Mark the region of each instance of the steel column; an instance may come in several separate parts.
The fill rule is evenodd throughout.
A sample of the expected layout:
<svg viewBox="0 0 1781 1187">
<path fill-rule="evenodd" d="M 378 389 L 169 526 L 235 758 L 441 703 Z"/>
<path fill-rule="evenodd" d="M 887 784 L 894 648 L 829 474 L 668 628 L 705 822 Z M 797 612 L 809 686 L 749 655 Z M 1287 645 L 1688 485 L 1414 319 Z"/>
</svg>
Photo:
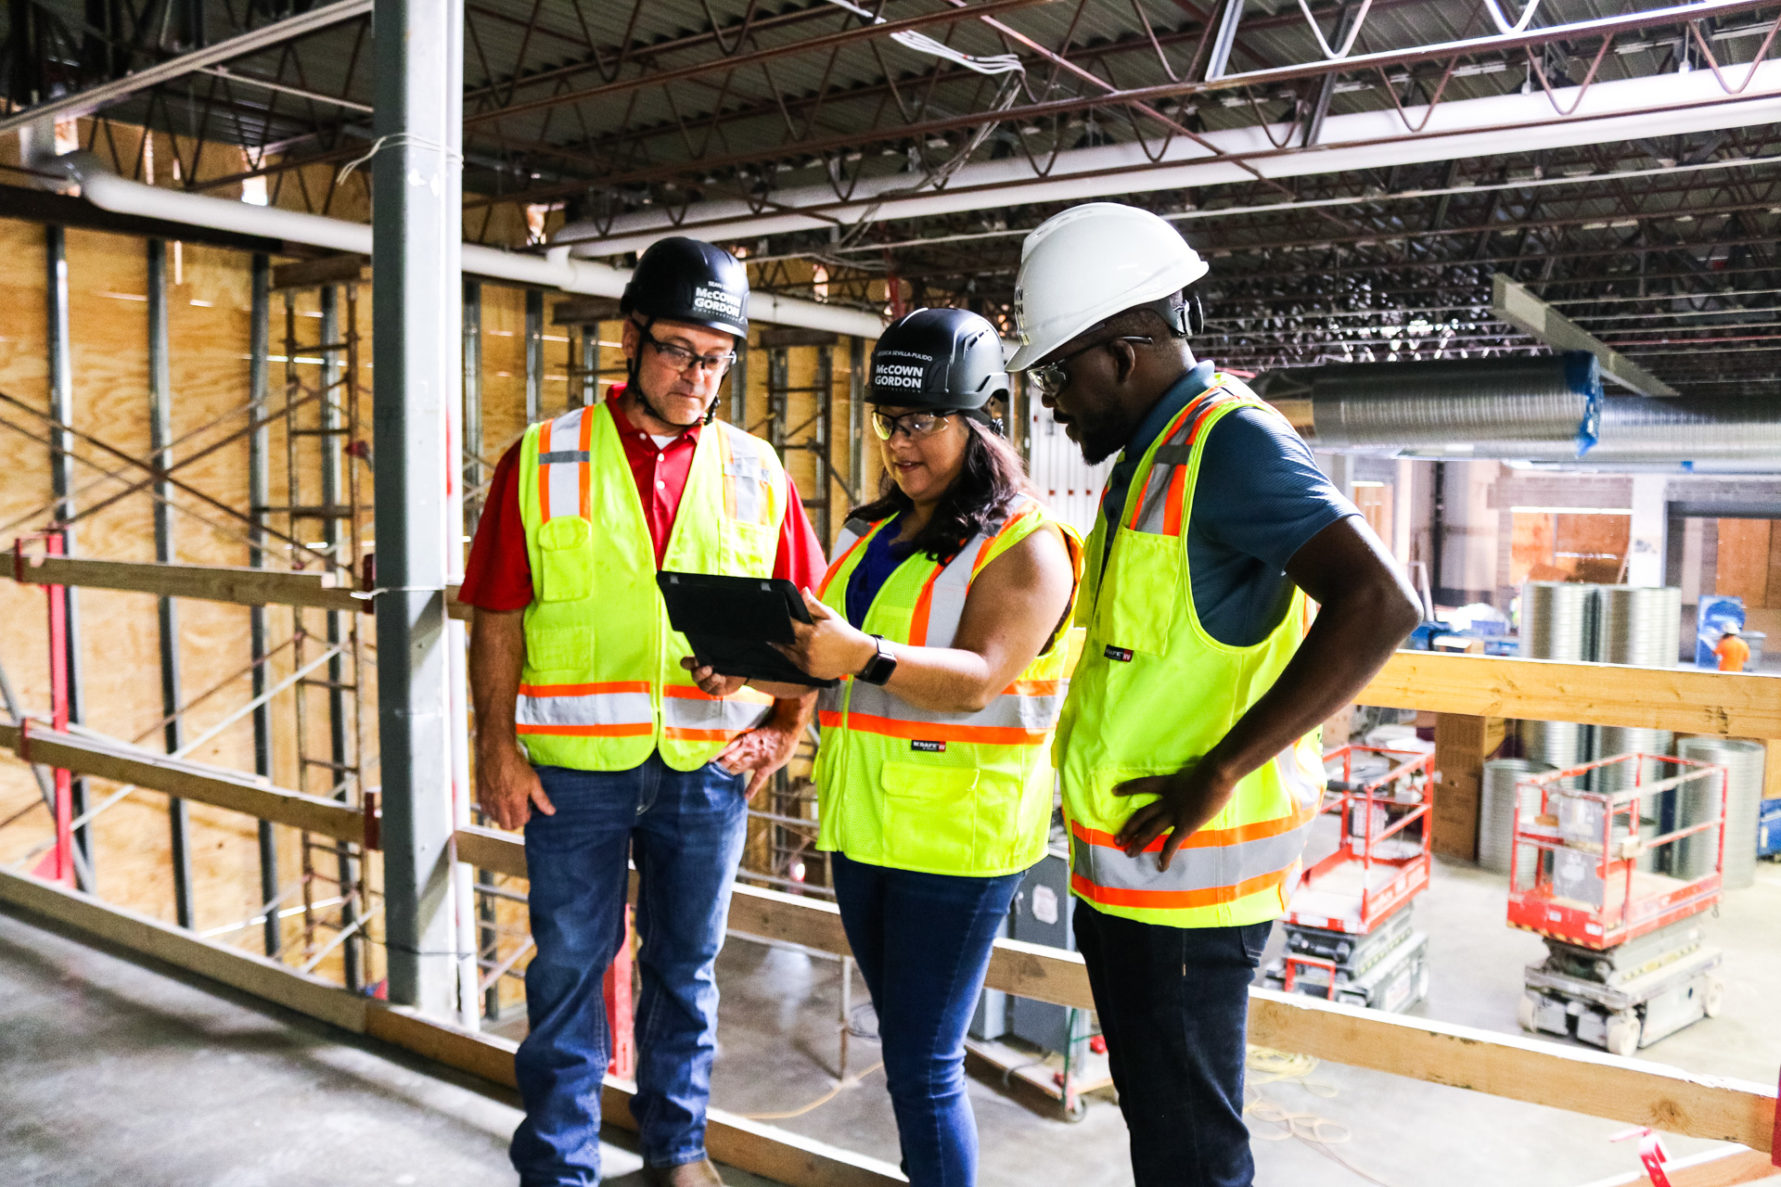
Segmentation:
<svg viewBox="0 0 1781 1187">
<path fill-rule="evenodd" d="M 850 437 L 849 470 L 850 495 L 855 505 L 862 504 L 870 499 L 864 480 L 866 441 L 865 385 L 867 352 L 865 339 L 853 335 L 849 340 L 849 433 Z M 825 548 L 832 546 L 833 540 L 824 540 Z"/>
<path fill-rule="evenodd" d="M 350 504 L 341 472 L 346 460 L 341 439 L 347 420 L 341 401 L 346 365 L 345 352 L 337 347 L 350 331 L 342 330 L 339 308 L 339 288 L 326 284 L 319 289 L 320 333 L 322 343 L 322 403 L 319 435 L 322 490 L 321 501 L 324 507 L 335 508 Z M 326 667 L 331 798 L 346 802 L 351 795 L 347 736 L 346 669 L 340 650 L 344 637 L 343 615 L 330 611 L 324 615 L 326 643 L 334 652 Z M 360 916 L 349 891 L 358 881 L 357 860 L 345 844 L 335 844 L 336 868 L 342 902 L 342 929 L 358 924 Z M 350 554 L 350 533 L 344 541 L 339 517 L 331 516 L 322 521 L 324 546 L 332 562 L 352 572 L 359 558 Z M 343 981 L 347 988 L 357 991 L 363 983 L 361 944 L 355 937 L 341 944 Z M 297 695 L 307 695 L 301 685 Z"/>
<path fill-rule="evenodd" d="M 463 286 L 462 340 L 463 344 L 463 440 L 464 453 L 462 479 L 465 489 L 465 512 L 463 530 L 466 535 L 473 535 L 484 499 L 480 489 L 489 476 L 484 473 L 482 454 L 484 446 L 482 427 L 482 283 L 466 277 Z"/>
<path fill-rule="evenodd" d="M 462 0 L 375 0 L 376 132 L 386 140 L 374 167 L 374 403 L 377 584 L 376 613 L 389 999 L 442 1018 L 453 1012 L 456 982 L 450 870 L 453 807 L 450 794 L 451 730 L 464 730 L 464 721 L 450 721 L 445 595 L 449 539 L 455 542 L 462 524 L 448 519 L 449 490 L 462 488 L 447 477 L 448 426 L 459 403 L 462 367 L 438 346 L 461 336 Z"/>
<path fill-rule="evenodd" d="M 544 307 L 542 290 L 528 288 L 525 292 L 524 342 L 525 409 L 527 423 L 532 424 L 544 419 L 543 404 L 544 363 L 543 350 L 543 325 Z"/>
<path fill-rule="evenodd" d="M 270 427 L 266 411 L 269 392 L 270 260 L 265 253 L 252 256 L 250 344 L 250 419 L 259 424 L 249 435 L 249 503 L 251 511 L 249 565 L 264 569 L 268 560 L 264 534 L 265 508 L 269 501 Z M 256 773 L 271 780 L 273 773 L 273 735 L 270 703 L 261 700 L 269 688 L 267 610 L 261 605 L 250 609 L 250 645 L 254 665 L 251 678 L 253 698 L 258 702 L 252 714 Z M 279 880 L 275 825 L 262 819 L 257 829 L 261 901 L 264 912 L 262 935 L 265 955 L 276 958 L 283 947 L 278 911 Z"/>
<path fill-rule="evenodd" d="M 154 465 L 162 472 L 172 467 L 171 389 L 165 240 L 148 240 L 148 306 L 151 451 Z M 171 755 L 182 749 L 182 735 L 178 613 L 175 599 L 163 596 L 158 599 L 160 669 L 163 713 L 167 720 L 163 730 L 165 751 Z M 194 926 L 191 855 L 188 842 L 189 816 L 184 800 L 169 797 L 171 856 L 177 925 L 188 929 Z M 169 564 L 175 560 L 171 500 L 174 488 L 165 479 L 156 479 L 153 518 L 156 561 Z"/>
<path fill-rule="evenodd" d="M 729 376 L 730 397 L 729 422 L 738 428 L 747 429 L 746 410 L 747 386 L 748 345 L 746 337 L 736 341 L 735 347 L 736 359 Z"/>
<path fill-rule="evenodd" d="M 47 338 L 52 418 L 63 424 L 73 424 L 73 401 L 69 343 L 69 315 L 65 231 L 59 224 L 45 227 L 47 267 Z M 82 722 L 80 642 L 78 591 L 73 587 L 61 587 L 68 720 L 75 725 Z M 72 439 L 65 431 L 52 428 L 51 484 L 56 503 L 52 518 L 60 524 L 74 517 Z M 90 828 L 84 824 L 73 831 L 75 873 L 79 890 L 94 892 Z M 74 819 L 86 814 L 88 785 L 85 776 L 73 775 L 70 781 L 70 805 Z M 72 555 L 75 545 L 73 527 L 62 528 L 63 551 Z"/>
<path fill-rule="evenodd" d="M 581 406 L 586 407 L 594 405 L 599 399 L 599 375 L 600 355 L 599 326 L 597 322 L 580 326 Z"/>
</svg>

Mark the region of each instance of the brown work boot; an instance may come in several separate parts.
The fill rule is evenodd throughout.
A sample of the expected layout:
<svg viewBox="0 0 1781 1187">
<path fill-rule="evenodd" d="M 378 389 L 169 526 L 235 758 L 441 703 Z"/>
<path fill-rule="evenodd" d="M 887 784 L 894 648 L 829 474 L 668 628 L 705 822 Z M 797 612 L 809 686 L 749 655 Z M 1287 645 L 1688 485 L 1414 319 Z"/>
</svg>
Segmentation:
<svg viewBox="0 0 1781 1187">
<path fill-rule="evenodd" d="M 705 1158 L 669 1167 L 645 1166 L 645 1176 L 651 1187 L 723 1187 L 723 1182 L 709 1158 Z"/>
</svg>

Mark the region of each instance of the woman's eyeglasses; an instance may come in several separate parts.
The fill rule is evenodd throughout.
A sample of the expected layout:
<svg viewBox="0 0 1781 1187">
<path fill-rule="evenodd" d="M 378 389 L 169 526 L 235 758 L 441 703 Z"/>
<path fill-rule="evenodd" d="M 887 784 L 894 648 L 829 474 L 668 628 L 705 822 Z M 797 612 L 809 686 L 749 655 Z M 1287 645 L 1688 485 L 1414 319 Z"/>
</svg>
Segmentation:
<svg viewBox="0 0 1781 1187">
<path fill-rule="evenodd" d="M 871 413 L 874 433 L 882 440 L 888 441 L 900 430 L 913 441 L 933 434 L 945 426 L 949 419 L 949 415 L 926 411 L 915 411 L 894 415 L 875 410 Z"/>
</svg>

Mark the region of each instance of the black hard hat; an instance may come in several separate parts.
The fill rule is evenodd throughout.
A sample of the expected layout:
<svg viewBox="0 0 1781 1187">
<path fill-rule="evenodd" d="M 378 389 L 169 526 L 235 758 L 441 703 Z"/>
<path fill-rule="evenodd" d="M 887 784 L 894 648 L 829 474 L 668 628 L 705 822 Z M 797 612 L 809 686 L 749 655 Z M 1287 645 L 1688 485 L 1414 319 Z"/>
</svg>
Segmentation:
<svg viewBox="0 0 1781 1187">
<path fill-rule="evenodd" d="M 635 312 L 651 319 L 667 319 L 701 326 L 742 339 L 747 335 L 746 311 L 749 289 L 745 266 L 731 254 L 709 243 L 686 237 L 670 237 L 655 242 L 642 254 L 620 299 L 620 311 L 628 315 Z"/>
<path fill-rule="evenodd" d="M 1010 384 L 999 336 L 992 324 L 977 314 L 953 308 L 916 309 L 886 327 L 874 348 L 865 398 L 874 403 L 980 414 L 992 397 L 1008 398 Z"/>
</svg>

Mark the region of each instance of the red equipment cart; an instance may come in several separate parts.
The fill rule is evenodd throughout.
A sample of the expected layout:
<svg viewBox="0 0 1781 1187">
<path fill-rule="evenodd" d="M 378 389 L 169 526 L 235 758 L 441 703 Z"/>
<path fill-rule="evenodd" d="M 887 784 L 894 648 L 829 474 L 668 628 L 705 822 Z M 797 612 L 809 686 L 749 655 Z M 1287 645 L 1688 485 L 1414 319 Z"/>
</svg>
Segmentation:
<svg viewBox="0 0 1781 1187">
<path fill-rule="evenodd" d="M 1625 754 L 1573 768 L 1527 776 L 1518 783 L 1517 804 L 1523 788 L 1538 788 L 1538 811 L 1518 808 L 1512 851 L 1507 921 L 1545 937 L 1549 955 L 1543 963 L 1529 966 L 1519 1019 L 1524 1029 L 1573 1036 L 1624 1056 L 1717 1011 L 1722 988 L 1719 950 L 1706 947 L 1697 917 L 1720 901 L 1727 767 L 1663 755 Z M 1652 837 L 1641 836 L 1640 821 L 1647 809 L 1675 820 L 1675 826 Z M 1575 790 L 1589 783 L 1622 786 L 1616 791 Z"/>
<path fill-rule="evenodd" d="M 1427 988 L 1426 937 L 1412 929 L 1408 904 L 1427 886 L 1431 867 L 1432 752 L 1353 745 L 1327 753 L 1324 765 L 1331 775 L 1322 810 L 1339 821 L 1336 848 L 1308 867 L 1284 917 L 1287 952 L 1264 973 L 1267 980 L 1289 992 L 1308 992 L 1351 1004 L 1401 1011 L 1423 998 Z M 1357 776 L 1357 766 L 1378 767 L 1381 758 L 1386 768 Z"/>
</svg>

